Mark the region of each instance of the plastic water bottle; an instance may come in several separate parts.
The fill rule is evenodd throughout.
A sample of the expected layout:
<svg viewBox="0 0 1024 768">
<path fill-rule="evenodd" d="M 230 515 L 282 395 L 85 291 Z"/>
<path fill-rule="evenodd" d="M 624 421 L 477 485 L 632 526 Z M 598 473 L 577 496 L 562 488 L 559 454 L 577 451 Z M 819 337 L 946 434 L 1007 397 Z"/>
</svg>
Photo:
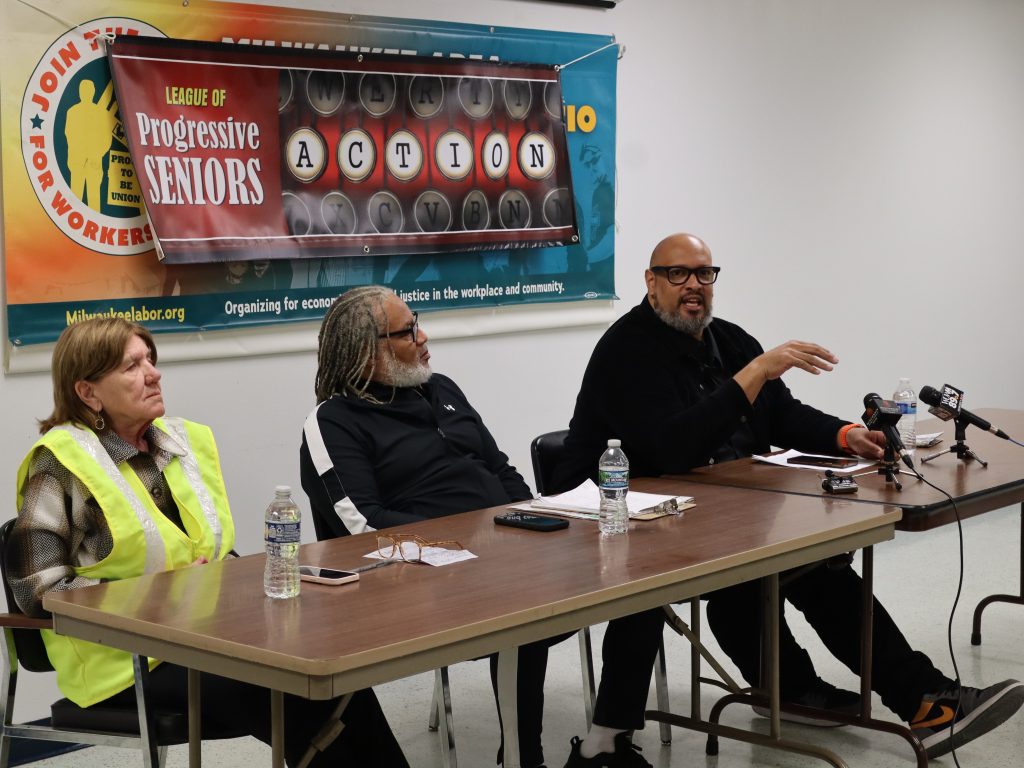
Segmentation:
<svg viewBox="0 0 1024 768">
<path fill-rule="evenodd" d="M 906 450 L 911 454 L 915 453 L 916 438 L 917 396 L 913 389 L 909 378 L 900 378 L 893 399 L 899 406 L 901 415 L 897 425 L 900 436 Z"/>
<path fill-rule="evenodd" d="M 629 462 L 621 447 L 621 441 L 617 439 L 608 439 L 607 448 L 599 460 L 600 512 L 599 521 L 599 530 L 604 537 L 628 532 L 628 510 L 626 501 L 629 485 Z"/>
<path fill-rule="evenodd" d="M 300 527 L 301 511 L 291 497 L 291 488 L 286 485 L 280 485 L 275 487 L 275 497 L 268 507 L 265 514 L 265 540 L 266 560 L 264 578 L 265 595 L 272 598 L 292 598 L 299 596 L 300 588 L 298 553 L 300 542 Z"/>
</svg>

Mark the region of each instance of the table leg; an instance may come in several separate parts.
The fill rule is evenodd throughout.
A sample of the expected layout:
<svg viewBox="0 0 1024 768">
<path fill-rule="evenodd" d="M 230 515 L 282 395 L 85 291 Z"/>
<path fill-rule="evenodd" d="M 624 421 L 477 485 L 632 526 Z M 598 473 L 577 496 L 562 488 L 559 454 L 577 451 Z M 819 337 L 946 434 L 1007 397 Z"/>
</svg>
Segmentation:
<svg viewBox="0 0 1024 768">
<path fill-rule="evenodd" d="M 691 683 L 691 716 L 696 719 L 702 719 L 701 698 L 701 682 L 702 662 L 699 648 L 697 643 L 690 641 Z M 691 610 L 690 615 L 692 632 L 699 638 L 701 631 L 700 598 L 694 598 L 689 601 Z"/>
<path fill-rule="evenodd" d="M 764 591 L 765 609 L 762 619 L 764 658 L 764 684 L 768 690 L 755 693 L 743 692 L 731 693 L 721 698 L 713 707 L 707 721 L 657 710 L 645 712 L 645 718 L 652 721 L 665 722 L 707 734 L 709 738 L 706 750 L 708 755 L 718 755 L 717 738 L 722 737 L 813 757 L 824 761 L 835 768 L 848 768 L 847 764 L 837 755 L 829 750 L 809 744 L 789 740 L 781 736 L 779 683 L 780 679 L 779 648 L 779 634 L 781 619 L 778 573 L 761 579 Z M 749 706 L 753 704 L 764 705 L 766 697 L 770 708 L 770 735 L 765 735 L 719 724 L 719 715 L 727 704 L 741 702 Z"/>
<path fill-rule="evenodd" d="M 862 551 L 862 625 L 861 648 L 861 719 L 870 722 L 871 716 L 872 673 L 873 665 L 873 547 L 865 547 Z"/>
<path fill-rule="evenodd" d="M 852 722 L 842 718 L 837 718 L 854 725 L 867 728 L 896 734 L 908 741 L 914 751 L 918 768 L 927 768 L 928 764 L 927 756 L 922 745 L 909 729 L 901 724 L 877 720 L 871 716 L 871 701 L 873 666 L 873 546 L 862 549 L 862 627 L 861 650 L 861 713 Z"/>
<path fill-rule="evenodd" d="M 499 652 L 497 674 L 499 706 L 503 729 L 503 768 L 520 768 L 518 725 L 517 679 L 518 663 L 518 647 L 513 647 Z"/>
<path fill-rule="evenodd" d="M 770 715 L 770 735 L 773 740 L 779 740 L 781 735 L 780 718 L 780 683 L 779 640 L 781 607 L 779 603 L 779 574 L 773 574 L 765 579 L 767 586 L 767 624 L 769 655 L 768 662 L 768 692 Z"/>
<path fill-rule="evenodd" d="M 1001 602 L 1020 605 L 1024 605 L 1024 502 L 1021 506 L 1021 526 L 1019 574 L 1020 578 L 1020 587 L 1018 595 L 1000 594 L 991 595 L 981 600 L 976 607 L 973 617 L 973 623 L 971 639 L 971 644 L 976 646 L 981 644 L 981 625 L 982 613 L 987 606 L 996 602 Z"/>
<path fill-rule="evenodd" d="M 648 711 L 645 716 L 649 720 L 669 723 L 708 734 L 707 755 L 718 755 L 718 738 L 723 737 L 811 756 L 840 767 L 847 765 L 838 756 L 828 750 L 786 739 L 780 736 L 779 667 L 779 631 L 781 618 L 778 576 L 763 579 L 766 608 L 763 617 L 764 649 L 764 690 L 757 692 L 737 691 L 720 698 L 712 708 L 707 721 L 660 711 Z M 905 725 L 874 719 L 871 715 L 871 672 L 873 656 L 873 547 L 863 549 L 863 581 L 861 654 L 862 662 L 861 712 L 855 716 L 786 704 L 786 710 L 798 714 L 841 722 L 897 735 L 905 739 L 912 746 L 918 768 L 928 768 L 927 756 L 919 741 Z M 765 705 L 767 699 L 770 711 L 770 735 L 762 735 L 720 725 L 719 718 L 725 707 L 733 703 Z"/>
<path fill-rule="evenodd" d="M 201 710 L 200 677 L 201 673 L 197 670 L 189 668 L 187 675 L 188 719 L 189 744 L 188 751 L 188 768 L 201 768 Z"/>
<path fill-rule="evenodd" d="M 272 768 L 284 768 L 284 744 L 285 740 L 284 727 L 284 694 L 277 690 L 271 690 L 271 712 Z"/>
<path fill-rule="evenodd" d="M 448 667 L 444 666 L 435 669 L 435 681 L 432 705 L 430 730 L 438 731 L 441 751 L 443 768 L 457 768 L 457 753 L 454 735 L 452 709 Z"/>
</svg>

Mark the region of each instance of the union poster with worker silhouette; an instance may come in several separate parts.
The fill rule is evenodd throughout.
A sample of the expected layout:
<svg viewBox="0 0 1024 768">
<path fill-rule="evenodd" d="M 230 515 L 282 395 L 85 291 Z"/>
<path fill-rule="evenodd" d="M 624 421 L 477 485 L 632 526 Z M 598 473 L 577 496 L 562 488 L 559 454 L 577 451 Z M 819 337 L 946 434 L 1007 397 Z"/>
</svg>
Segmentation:
<svg viewBox="0 0 1024 768">
<path fill-rule="evenodd" d="M 616 43 L 612 37 L 337 14 L 199 0 L 184 4 L 140 0 L 129 7 L 114 1 L 0 0 L 0 33 L 5 55 L 0 74 L 5 280 L 7 337 L 14 346 L 51 342 L 70 323 L 99 314 L 121 314 L 159 332 L 198 331 L 319 319 L 336 295 L 358 284 L 386 283 L 418 310 L 612 298 L 613 283 Z M 167 155 L 150 168 L 133 156 L 132 133 L 160 143 L 201 106 L 188 100 L 213 99 L 216 87 L 169 82 L 147 96 L 160 101 L 167 112 L 148 125 L 121 105 L 109 65 L 112 40 L 171 38 L 271 55 L 345 59 L 349 72 L 313 73 L 322 67 L 286 67 L 267 79 L 271 93 L 232 86 L 234 104 L 271 102 L 276 126 L 267 134 L 214 125 L 217 137 L 260 147 L 216 168 Z M 259 244 L 234 259 L 246 247 L 213 238 L 238 235 L 190 210 L 184 236 L 206 244 L 165 249 L 153 194 L 196 192 L 181 179 L 200 179 L 204 196 L 207 171 L 215 195 L 272 199 L 276 207 L 249 219 Z M 393 78 L 366 77 L 360 59 L 392 62 Z M 192 120 L 192 139 L 209 143 L 211 126 Z M 373 114 L 382 98 L 402 107 L 388 116 Z M 467 60 L 487 69 L 476 77 L 455 71 Z M 374 190 L 358 181 L 361 173 L 388 181 Z M 402 244 L 406 231 L 428 236 L 419 246 Z M 479 186 L 462 181 L 470 157 Z M 431 102 L 447 104 L 444 130 Z M 564 126 L 564 144 L 554 142 L 553 125 Z M 276 183 L 263 167 L 276 165 Z"/>
</svg>

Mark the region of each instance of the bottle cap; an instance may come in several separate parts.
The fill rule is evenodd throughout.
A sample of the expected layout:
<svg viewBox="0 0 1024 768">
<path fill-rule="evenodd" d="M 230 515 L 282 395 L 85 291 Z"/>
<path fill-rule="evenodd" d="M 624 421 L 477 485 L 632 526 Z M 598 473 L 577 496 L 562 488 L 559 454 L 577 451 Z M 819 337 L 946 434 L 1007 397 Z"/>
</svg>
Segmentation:
<svg viewBox="0 0 1024 768">
<path fill-rule="evenodd" d="M 906 377 L 902 378 L 899 378 L 898 383 L 898 389 L 900 390 L 909 389 L 911 382 L 910 377 Z"/>
<path fill-rule="evenodd" d="M 617 439 L 609 439 L 607 442 L 607 446 L 611 448 L 616 448 L 621 446 L 621 440 Z"/>
<path fill-rule="evenodd" d="M 275 488 L 275 494 L 286 494 L 290 496 L 291 490 L 290 486 L 286 485 L 276 485 Z"/>
</svg>

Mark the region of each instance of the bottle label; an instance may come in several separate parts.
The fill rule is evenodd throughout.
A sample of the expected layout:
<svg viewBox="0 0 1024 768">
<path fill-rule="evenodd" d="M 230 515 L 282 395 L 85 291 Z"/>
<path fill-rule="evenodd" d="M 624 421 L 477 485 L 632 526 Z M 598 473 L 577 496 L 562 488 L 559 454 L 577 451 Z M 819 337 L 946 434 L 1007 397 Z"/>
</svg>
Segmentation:
<svg viewBox="0 0 1024 768">
<path fill-rule="evenodd" d="M 916 416 L 917 408 L 917 403 L 915 399 L 914 401 L 901 401 L 897 403 L 899 407 L 902 416 L 911 415 Z"/>
<path fill-rule="evenodd" d="M 599 486 L 603 489 L 628 489 L 629 483 L 629 470 L 625 469 L 609 470 L 599 469 Z"/>
<path fill-rule="evenodd" d="M 300 523 L 296 522 L 265 522 L 265 541 L 269 543 L 278 544 L 296 544 L 300 543 Z"/>
</svg>

